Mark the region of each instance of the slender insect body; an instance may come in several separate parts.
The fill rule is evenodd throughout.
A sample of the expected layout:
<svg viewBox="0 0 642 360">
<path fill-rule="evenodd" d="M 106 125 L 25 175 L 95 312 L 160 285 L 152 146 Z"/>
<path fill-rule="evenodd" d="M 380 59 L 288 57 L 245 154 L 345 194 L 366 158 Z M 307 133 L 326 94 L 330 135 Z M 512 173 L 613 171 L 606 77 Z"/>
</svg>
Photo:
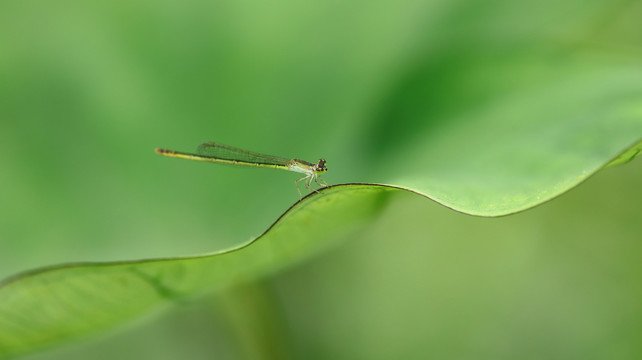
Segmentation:
<svg viewBox="0 0 642 360">
<path fill-rule="evenodd" d="M 221 144 L 211 142 L 207 142 L 200 145 L 197 150 L 197 154 L 185 153 L 163 149 L 156 149 L 156 152 L 161 155 L 192 160 L 235 165 L 249 166 L 282 169 L 304 174 L 306 175 L 294 182 L 301 197 L 301 192 L 298 186 L 299 181 L 303 181 L 306 188 L 318 192 L 318 190 L 312 188 L 312 181 L 323 187 L 328 185 L 319 175 L 327 171 L 326 162 L 324 159 L 320 159 L 316 164 L 297 159 L 289 159 L 257 153 Z"/>
</svg>

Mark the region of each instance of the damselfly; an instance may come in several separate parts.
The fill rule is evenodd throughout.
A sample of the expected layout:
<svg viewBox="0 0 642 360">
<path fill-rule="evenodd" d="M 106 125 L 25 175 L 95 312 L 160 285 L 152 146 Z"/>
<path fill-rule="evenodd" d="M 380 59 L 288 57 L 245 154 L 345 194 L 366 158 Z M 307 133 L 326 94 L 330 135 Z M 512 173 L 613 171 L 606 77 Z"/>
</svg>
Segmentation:
<svg viewBox="0 0 642 360">
<path fill-rule="evenodd" d="M 305 176 L 294 182 L 301 197 L 301 192 L 298 186 L 299 182 L 304 181 L 305 187 L 314 190 L 311 186 L 313 181 L 322 187 L 328 185 L 319 175 L 327 171 L 326 161 L 320 158 L 316 164 L 297 159 L 290 159 L 253 152 L 226 145 L 211 142 L 207 142 L 200 145 L 197 149 L 196 154 L 175 151 L 157 148 L 156 152 L 161 155 L 173 157 L 201 161 L 235 165 L 251 166 L 258 167 L 281 169 L 305 174 Z"/>
</svg>

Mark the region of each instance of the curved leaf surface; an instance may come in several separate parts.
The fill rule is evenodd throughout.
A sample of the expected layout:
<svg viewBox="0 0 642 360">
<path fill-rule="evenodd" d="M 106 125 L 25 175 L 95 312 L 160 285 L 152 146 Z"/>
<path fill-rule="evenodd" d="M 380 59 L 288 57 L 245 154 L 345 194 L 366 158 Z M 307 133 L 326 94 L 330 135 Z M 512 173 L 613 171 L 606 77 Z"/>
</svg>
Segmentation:
<svg viewBox="0 0 642 360">
<path fill-rule="evenodd" d="M 511 91 L 496 88 L 492 97 L 485 102 L 450 118 L 448 122 L 433 127 L 430 132 L 421 132 L 422 137 L 396 149 L 389 149 L 377 159 L 385 170 L 384 182 L 416 191 L 460 212 L 482 216 L 500 216 L 524 210 L 547 201 L 577 185 L 611 161 L 620 162 L 629 160 L 637 154 L 642 131 L 642 72 L 627 64 L 612 62 L 595 65 L 585 60 L 579 63 L 574 61 L 551 70 L 534 70 L 530 62 L 512 61 L 513 73 L 527 73 L 536 72 L 540 79 L 535 83 L 511 85 Z M 495 73 L 500 71 L 493 66 L 480 64 L 469 76 L 480 77 L 482 73 Z M 548 57 L 532 53 L 528 58 L 546 62 Z"/>
<path fill-rule="evenodd" d="M 272 271 L 301 260 L 341 239 L 345 239 L 362 225 L 373 218 L 385 204 L 391 189 L 384 187 L 351 185 L 328 187 L 318 194 L 314 193 L 293 206 L 261 236 L 239 247 L 202 256 L 171 259 L 161 259 L 125 262 L 70 264 L 40 269 L 11 277 L 0 284 L 0 356 L 10 356 L 106 329 L 136 317 L 160 305 L 178 298 Z"/>
<path fill-rule="evenodd" d="M 380 99 L 366 99 L 381 105 L 348 143 L 359 144 L 365 154 L 355 166 L 364 166 L 357 180 L 391 186 L 351 184 L 333 186 L 313 194 L 294 205 L 260 237 L 234 249 L 193 257 L 122 262 L 72 264 L 41 269 L 11 277 L 0 284 L 0 356 L 11 356 L 112 328 L 169 302 L 233 282 L 271 272 L 301 260 L 349 236 L 374 219 L 391 195 L 403 188 L 416 192 L 458 211 L 479 216 L 502 216 L 536 206 L 574 187 L 605 165 L 626 162 L 638 154 L 642 127 L 642 76 L 638 55 L 623 51 L 602 51 L 596 46 L 573 38 L 575 31 L 591 38 L 584 12 L 564 26 L 548 29 L 550 10 L 545 5 L 522 17 L 529 20 L 514 33 L 505 34 L 497 8 L 509 3 L 498 2 L 465 23 L 459 32 L 451 33 L 451 16 L 470 16 L 471 8 L 457 5 L 441 14 L 430 7 L 429 13 L 443 16 L 445 26 L 439 31 L 423 31 L 421 19 L 408 22 L 408 28 L 397 26 L 409 14 L 416 13 L 414 3 L 393 15 L 385 47 L 381 52 L 378 37 L 372 37 L 366 22 L 344 43 L 326 45 L 330 51 L 349 55 L 342 59 L 351 65 L 334 75 L 339 78 L 363 67 L 362 77 L 364 89 L 377 84 L 378 71 L 397 61 L 404 64 L 401 79 L 384 84 Z M 238 89 L 221 89 L 221 97 L 228 96 L 245 105 L 247 86 L 238 85 Z M 231 25 L 251 46 L 264 46 L 261 28 L 247 34 Z M 347 91 L 336 98 L 352 95 L 348 101 L 357 104 L 372 94 Z M 378 4 L 381 14 L 363 18 L 378 25 L 391 8 Z M 407 34 L 414 33 L 448 33 L 439 42 L 424 34 L 417 39 Z M 275 57 L 278 63 L 298 63 L 298 57 Z M 325 84 L 322 93 L 331 93 L 334 85 L 353 85 L 339 82 Z M 606 42 L 621 38 L 616 30 Z M 399 53 L 399 59 L 387 58 L 389 52 Z M 319 49 L 309 47 L 311 59 Z M 352 54 L 353 43 L 363 45 Z M 343 102 L 336 100 L 335 106 L 340 109 Z"/>
</svg>

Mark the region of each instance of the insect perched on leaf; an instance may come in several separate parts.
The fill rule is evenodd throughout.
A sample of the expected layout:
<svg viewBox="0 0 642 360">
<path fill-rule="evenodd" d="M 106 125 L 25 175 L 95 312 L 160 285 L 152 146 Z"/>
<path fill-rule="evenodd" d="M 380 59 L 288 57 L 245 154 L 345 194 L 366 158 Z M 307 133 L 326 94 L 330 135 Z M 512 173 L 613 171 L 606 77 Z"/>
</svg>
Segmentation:
<svg viewBox="0 0 642 360">
<path fill-rule="evenodd" d="M 312 181 L 323 187 L 328 185 L 319 175 L 327 171 L 326 162 L 324 159 L 319 159 L 317 163 L 312 163 L 297 159 L 290 159 L 257 153 L 226 145 L 211 142 L 207 142 L 198 146 L 196 154 L 175 151 L 157 148 L 156 153 L 166 156 L 193 160 L 226 164 L 281 169 L 305 174 L 305 176 L 295 181 L 296 186 L 300 196 L 302 195 L 298 185 L 299 182 L 304 181 L 305 187 L 317 191 L 312 188 Z"/>
</svg>

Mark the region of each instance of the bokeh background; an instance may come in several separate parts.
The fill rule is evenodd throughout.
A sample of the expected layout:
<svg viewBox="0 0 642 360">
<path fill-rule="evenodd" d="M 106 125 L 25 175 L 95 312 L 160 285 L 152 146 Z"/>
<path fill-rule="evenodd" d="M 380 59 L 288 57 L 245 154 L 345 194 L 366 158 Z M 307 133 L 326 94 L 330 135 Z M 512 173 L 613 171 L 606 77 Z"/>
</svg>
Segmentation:
<svg viewBox="0 0 642 360">
<path fill-rule="evenodd" d="M 594 48 L 640 65 L 642 4 L 635 1 L 304 1 L 60 1 L 56 2 L 7 0 L 0 3 L 0 275 L 4 277 L 26 269 L 69 261 L 118 260 L 196 254 L 231 247 L 261 233 L 298 198 L 294 185 L 295 175 L 270 170 L 242 169 L 163 158 L 153 153 L 156 146 L 189 152 L 203 141 L 215 141 L 271 154 L 313 160 L 325 156 L 330 170 L 325 179 L 330 183 L 394 180 L 379 160 L 460 114 L 492 101 L 482 95 L 541 81 L 537 72 L 523 72 L 526 54 L 545 53 L 552 68 L 559 50 Z M 535 209 L 506 218 L 484 219 L 459 214 L 415 195 L 398 195 L 377 222 L 352 241 L 283 274 L 174 306 L 126 328 L 81 344 L 31 356 L 35 359 L 110 358 L 345 358 L 602 358 L 635 359 L 642 355 L 641 288 L 639 281 L 642 225 L 637 217 L 642 191 L 638 186 L 642 167 L 635 162 L 599 173 L 577 189 Z M 486 75 L 475 67 L 506 70 Z"/>
</svg>

